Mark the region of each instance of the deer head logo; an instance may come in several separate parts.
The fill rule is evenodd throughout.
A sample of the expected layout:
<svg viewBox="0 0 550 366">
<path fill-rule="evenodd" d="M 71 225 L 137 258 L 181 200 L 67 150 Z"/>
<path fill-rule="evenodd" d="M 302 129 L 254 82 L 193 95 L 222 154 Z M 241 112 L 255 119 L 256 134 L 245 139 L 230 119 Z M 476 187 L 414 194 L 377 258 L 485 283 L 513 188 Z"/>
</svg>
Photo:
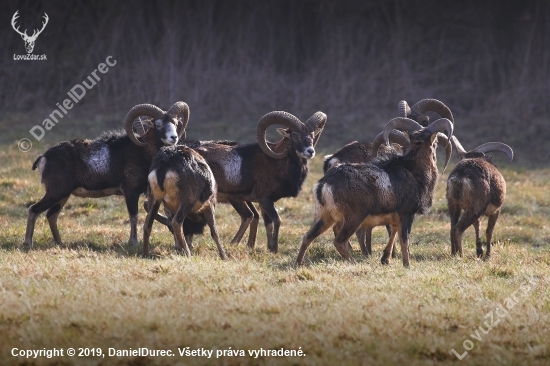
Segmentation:
<svg viewBox="0 0 550 366">
<path fill-rule="evenodd" d="M 47 24 L 49 19 L 46 13 L 44 13 L 44 21 L 42 24 L 42 29 L 38 30 L 34 30 L 33 34 L 30 36 L 27 35 L 26 28 L 24 32 L 19 31 L 19 26 L 16 27 L 16 20 L 19 16 L 17 10 L 16 13 L 13 15 L 11 23 L 14 30 L 19 34 L 20 34 L 25 43 L 25 47 L 28 54 L 32 53 L 36 40 L 39 35 L 44 29 Z"/>
</svg>

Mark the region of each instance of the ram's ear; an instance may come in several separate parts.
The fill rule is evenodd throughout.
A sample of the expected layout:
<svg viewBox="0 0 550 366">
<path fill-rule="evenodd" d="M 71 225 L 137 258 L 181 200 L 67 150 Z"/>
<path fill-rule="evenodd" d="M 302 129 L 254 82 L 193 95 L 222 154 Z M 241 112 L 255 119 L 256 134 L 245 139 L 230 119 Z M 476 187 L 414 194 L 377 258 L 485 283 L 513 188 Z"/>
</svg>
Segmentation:
<svg viewBox="0 0 550 366">
<path fill-rule="evenodd" d="M 277 128 L 277 132 L 282 135 L 282 136 L 287 138 L 291 138 L 291 130 L 289 129 L 281 128 Z"/>
<path fill-rule="evenodd" d="M 433 133 L 430 138 L 431 140 L 431 144 L 433 144 L 435 140 L 436 140 L 438 136 L 437 133 Z"/>
</svg>

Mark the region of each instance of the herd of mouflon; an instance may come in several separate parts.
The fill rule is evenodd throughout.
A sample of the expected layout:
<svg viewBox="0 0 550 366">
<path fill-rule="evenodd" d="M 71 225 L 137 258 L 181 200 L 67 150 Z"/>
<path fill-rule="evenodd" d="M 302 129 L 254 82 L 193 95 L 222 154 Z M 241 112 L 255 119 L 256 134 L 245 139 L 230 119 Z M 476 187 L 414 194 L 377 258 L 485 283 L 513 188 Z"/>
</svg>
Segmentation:
<svg viewBox="0 0 550 366">
<path fill-rule="evenodd" d="M 186 129 L 190 116 L 189 105 L 179 101 L 166 111 L 152 104 L 138 104 L 127 113 L 124 131 L 104 133 L 96 139 L 64 141 L 49 149 L 37 158 L 32 167 L 38 170 L 46 191 L 42 199 L 29 207 L 24 247 L 32 247 L 35 222 L 44 210 L 56 245 L 62 244 L 56 220 L 71 195 L 96 198 L 117 195 L 124 196 L 130 220 L 130 244 L 138 245 L 137 225 L 139 195 L 146 194 L 144 207 L 147 214 L 143 230 L 143 256 L 147 258 L 152 224 L 157 219 L 173 233 L 176 251 L 189 256 L 193 248 L 193 235 L 203 233 L 206 224 L 223 260 L 227 257 L 216 230 L 215 203 L 229 203 L 241 217 L 240 226 L 231 242 L 238 244 L 249 229 L 247 246 L 254 248 L 261 213 L 265 226 L 268 249 L 275 254 L 278 250 L 280 219 L 274 204 L 281 198 L 297 196 L 308 174 L 308 161 L 315 156 L 315 148 L 327 121 L 327 115 L 319 111 L 304 122 L 286 111 L 272 111 L 259 119 L 255 143 L 243 143 L 225 140 L 203 141 L 186 138 Z M 488 259 L 491 254 L 491 240 L 506 194 L 506 182 L 487 153 L 501 151 L 513 160 L 513 150 L 502 142 L 487 142 L 467 152 L 454 134 L 454 118 L 449 108 L 437 99 L 424 99 L 410 107 L 405 100 L 398 103 L 398 116 L 390 120 L 371 143 L 351 142 L 325 158 L 322 177 L 314 187 L 315 209 L 313 223 L 303 237 L 296 263 L 301 265 L 310 243 L 332 227 L 335 248 L 345 260 L 352 261 L 350 239 L 355 232 L 363 255 L 372 255 L 372 228 L 384 224 L 390 237 L 380 260 L 386 265 L 395 254 L 394 247 L 395 236 L 399 238 L 404 266 L 409 266 L 409 239 L 415 215 L 425 213 L 431 207 L 438 176 L 435 151 L 439 145 L 445 149 L 445 170 L 454 148 L 460 161 L 448 176 L 446 195 L 451 223 L 450 236 L 452 255 L 462 255 L 462 236 L 470 225 L 475 227 L 477 257 Z M 276 124 L 283 139 L 275 143 L 266 141 L 266 129 Z M 479 228 L 482 215 L 488 216 L 485 252 Z M 430 122 L 428 111 L 440 117 Z M 164 214 L 158 212 L 162 205 Z"/>
</svg>

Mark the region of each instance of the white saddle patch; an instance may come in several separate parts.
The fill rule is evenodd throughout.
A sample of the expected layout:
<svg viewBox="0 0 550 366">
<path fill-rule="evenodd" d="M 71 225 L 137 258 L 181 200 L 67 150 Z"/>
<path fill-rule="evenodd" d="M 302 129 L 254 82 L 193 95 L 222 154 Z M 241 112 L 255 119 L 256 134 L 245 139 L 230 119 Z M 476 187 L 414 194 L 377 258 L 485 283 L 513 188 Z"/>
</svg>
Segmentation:
<svg viewBox="0 0 550 366">
<path fill-rule="evenodd" d="M 89 155 L 85 161 L 91 171 L 95 173 L 105 175 L 109 173 L 110 158 L 110 154 L 109 149 L 106 145 L 100 145 L 97 149 L 91 150 Z"/>
<path fill-rule="evenodd" d="M 389 176 L 385 171 L 381 170 L 373 170 L 372 176 L 376 178 L 377 185 L 379 189 L 379 195 L 384 197 L 385 199 L 389 199 L 393 194 L 392 185 Z"/>
<path fill-rule="evenodd" d="M 242 159 L 236 151 L 232 151 L 223 162 L 223 167 L 225 178 L 230 185 L 239 185 L 240 183 L 241 173 Z"/>
</svg>

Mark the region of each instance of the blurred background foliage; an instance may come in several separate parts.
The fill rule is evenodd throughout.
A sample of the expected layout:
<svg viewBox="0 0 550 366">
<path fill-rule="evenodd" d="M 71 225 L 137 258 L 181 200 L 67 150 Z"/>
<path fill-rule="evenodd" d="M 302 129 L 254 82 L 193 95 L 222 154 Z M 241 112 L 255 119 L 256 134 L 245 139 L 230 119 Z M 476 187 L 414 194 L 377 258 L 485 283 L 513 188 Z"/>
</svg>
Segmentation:
<svg viewBox="0 0 550 366">
<path fill-rule="evenodd" d="M 403 98 L 412 104 L 423 98 L 437 98 L 446 103 L 455 114 L 456 132 L 468 149 L 488 141 L 501 141 L 512 145 L 521 164 L 545 165 L 550 155 L 546 142 L 550 135 L 550 2 L 543 0 L 463 0 L 392 0 L 304 0 L 72 1 L 13 1 L 0 3 L 0 29 L 4 46 L 0 50 L 0 106 L 4 112 L 3 129 L 17 121 L 18 138 L 34 125 L 42 122 L 76 83 L 81 83 L 109 54 L 118 62 L 64 119 L 63 132 L 50 132 L 44 141 L 53 143 L 85 133 L 79 126 L 119 128 L 126 113 L 135 104 L 149 102 L 166 109 L 177 100 L 184 100 L 192 107 L 188 136 L 200 138 L 229 138 L 253 142 L 255 123 L 262 115 L 273 110 L 286 110 L 304 120 L 319 109 L 330 117 L 319 146 L 331 149 L 355 139 L 371 140 L 387 120 L 397 116 L 397 102 Z M 34 54 L 47 54 L 47 61 L 14 61 L 14 54 L 26 54 L 23 41 L 10 25 L 11 18 L 17 9 L 20 30 L 40 28 L 44 11 L 49 15 L 49 23 L 36 42 Z M 3 140 L 16 138 L 7 132 Z"/>
</svg>

